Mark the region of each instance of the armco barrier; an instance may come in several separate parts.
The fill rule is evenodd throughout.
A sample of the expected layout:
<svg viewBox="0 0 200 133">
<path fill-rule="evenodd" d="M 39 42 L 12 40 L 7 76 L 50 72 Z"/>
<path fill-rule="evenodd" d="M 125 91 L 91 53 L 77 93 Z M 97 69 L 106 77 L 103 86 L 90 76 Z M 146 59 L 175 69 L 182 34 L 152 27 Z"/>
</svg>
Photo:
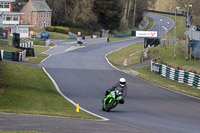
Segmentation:
<svg viewBox="0 0 200 133">
<path fill-rule="evenodd" d="M 24 52 L 19 52 L 19 61 L 23 61 L 26 56 L 26 50 L 22 51 Z"/>
<path fill-rule="evenodd" d="M 34 57 L 35 56 L 34 49 L 35 48 L 26 48 L 20 47 L 20 49 L 26 50 L 26 56 L 30 56 Z"/>
<path fill-rule="evenodd" d="M 88 45 L 98 44 L 107 43 L 108 42 L 108 38 L 106 37 L 102 38 L 94 38 L 86 39 L 85 41 L 87 46 Z"/>
<path fill-rule="evenodd" d="M 195 88 L 200 89 L 200 75 L 194 73 L 181 70 L 175 69 L 165 65 L 158 63 L 156 63 L 152 61 L 151 64 L 151 71 L 159 74 L 162 75 L 162 76 L 172 80 L 177 81 L 177 82 L 186 84 Z"/>
</svg>

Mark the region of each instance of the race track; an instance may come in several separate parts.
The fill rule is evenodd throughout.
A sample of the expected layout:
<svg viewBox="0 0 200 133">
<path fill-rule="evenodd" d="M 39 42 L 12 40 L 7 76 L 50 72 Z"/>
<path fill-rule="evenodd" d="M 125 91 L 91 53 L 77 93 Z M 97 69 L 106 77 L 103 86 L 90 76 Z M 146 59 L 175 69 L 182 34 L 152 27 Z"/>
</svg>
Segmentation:
<svg viewBox="0 0 200 133">
<path fill-rule="evenodd" d="M 29 130 L 57 133 L 200 133 L 200 100 L 195 98 L 191 97 L 157 86 L 138 78 L 117 70 L 108 63 L 105 57 L 106 54 L 123 47 L 143 41 L 143 38 L 131 38 L 127 40 L 118 42 L 112 42 L 101 44 L 88 45 L 71 51 L 66 51 L 71 47 L 75 45 L 75 41 L 63 40 L 51 40 L 58 45 L 57 46 L 45 52 L 51 55 L 38 66 L 44 67 L 54 80 L 63 94 L 76 103 L 79 103 L 81 107 L 91 112 L 111 120 L 107 121 L 88 120 L 68 118 L 34 115 L 30 115 L 8 114 L 0 113 L 0 130 L 6 131 Z M 101 102 L 106 90 L 114 84 L 120 77 L 124 77 L 127 79 L 128 93 L 124 104 L 118 106 L 110 112 L 104 112 L 101 110 L 102 104 Z M 168 18 L 154 15 L 150 15 L 146 14 L 155 20 L 155 24 L 151 29 L 152 31 L 159 30 L 159 22 L 162 17 L 162 21 L 161 27 L 163 24 L 167 29 L 171 29 L 174 25 L 173 20 Z M 160 35 L 164 35 L 165 31 L 162 27 Z"/>
</svg>

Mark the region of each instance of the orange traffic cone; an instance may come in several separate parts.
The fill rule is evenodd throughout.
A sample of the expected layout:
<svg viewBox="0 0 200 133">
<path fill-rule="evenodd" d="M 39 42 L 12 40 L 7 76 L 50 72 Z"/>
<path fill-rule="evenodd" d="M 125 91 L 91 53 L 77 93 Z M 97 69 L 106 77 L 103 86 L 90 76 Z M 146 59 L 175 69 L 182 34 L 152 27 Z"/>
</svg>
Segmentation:
<svg viewBox="0 0 200 133">
<path fill-rule="evenodd" d="M 77 104 L 76 112 L 79 112 L 79 104 Z"/>
</svg>

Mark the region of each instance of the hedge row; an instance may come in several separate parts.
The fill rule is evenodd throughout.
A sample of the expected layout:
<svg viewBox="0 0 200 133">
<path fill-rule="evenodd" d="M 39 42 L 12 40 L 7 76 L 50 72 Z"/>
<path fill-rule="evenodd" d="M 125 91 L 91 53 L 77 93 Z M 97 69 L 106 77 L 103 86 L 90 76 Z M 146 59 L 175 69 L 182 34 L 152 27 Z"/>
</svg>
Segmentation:
<svg viewBox="0 0 200 133">
<path fill-rule="evenodd" d="M 68 27 L 56 26 L 48 26 L 50 27 L 46 27 L 46 31 L 53 32 L 57 32 L 61 33 L 68 34 L 69 29 L 70 30 Z"/>
</svg>

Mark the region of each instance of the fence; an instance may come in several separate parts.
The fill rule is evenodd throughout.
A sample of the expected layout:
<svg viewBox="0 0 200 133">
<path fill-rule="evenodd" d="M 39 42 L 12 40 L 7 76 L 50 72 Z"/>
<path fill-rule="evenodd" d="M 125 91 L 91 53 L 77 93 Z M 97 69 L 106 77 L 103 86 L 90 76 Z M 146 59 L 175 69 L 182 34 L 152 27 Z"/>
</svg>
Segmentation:
<svg viewBox="0 0 200 133">
<path fill-rule="evenodd" d="M 27 48 L 34 46 L 33 45 L 33 41 L 29 41 L 29 42 L 22 43 L 21 42 L 20 47 Z"/>
<path fill-rule="evenodd" d="M 50 44 L 50 39 L 47 39 L 45 42 L 45 46 L 49 46 Z"/>
<path fill-rule="evenodd" d="M 200 75 L 194 73 L 181 70 L 175 69 L 165 65 L 158 63 L 156 63 L 152 61 L 151 64 L 151 71 L 159 74 L 162 76 L 172 80 L 177 81 L 177 82 L 186 84 L 195 88 L 200 89 Z"/>
<path fill-rule="evenodd" d="M 131 37 L 132 36 L 131 33 L 129 34 L 119 35 L 115 35 L 112 37 L 117 38 L 122 38 Z M 140 31 L 141 31 L 145 29 L 149 23 L 149 22 L 148 18 L 145 22 L 145 24 L 139 29 L 137 30 Z"/>
<path fill-rule="evenodd" d="M 167 12 L 161 11 L 151 10 L 147 10 L 145 11 L 151 12 L 158 13 L 171 15 L 175 15 L 175 13 Z M 187 15 L 183 13 L 179 14 L 181 13 L 176 13 L 176 16 L 185 16 Z"/>
</svg>

